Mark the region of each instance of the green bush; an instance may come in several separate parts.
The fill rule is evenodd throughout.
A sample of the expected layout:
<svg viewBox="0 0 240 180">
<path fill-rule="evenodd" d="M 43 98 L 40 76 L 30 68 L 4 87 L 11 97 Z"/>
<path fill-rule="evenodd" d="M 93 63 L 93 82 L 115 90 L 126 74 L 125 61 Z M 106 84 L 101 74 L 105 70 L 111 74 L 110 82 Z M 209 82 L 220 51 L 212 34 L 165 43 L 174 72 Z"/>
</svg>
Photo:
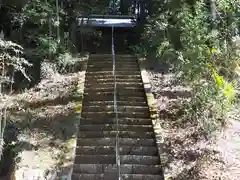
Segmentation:
<svg viewBox="0 0 240 180">
<path fill-rule="evenodd" d="M 225 1 L 219 0 L 216 1 L 216 22 L 211 20 L 212 17 L 211 4 L 203 0 L 192 3 L 171 1 L 166 1 L 161 3 L 161 8 L 149 17 L 149 22 L 145 29 L 143 37 L 147 43 L 143 47 L 137 46 L 134 48 L 136 53 L 142 53 L 141 56 L 152 53 L 161 61 L 169 64 L 175 72 L 182 72 L 182 81 L 193 89 L 193 96 L 190 103 L 186 105 L 186 118 L 192 117 L 191 119 L 194 121 L 198 120 L 208 133 L 220 128 L 225 123 L 227 113 L 231 110 L 233 104 L 236 97 L 236 83 L 230 81 L 235 79 L 234 71 L 240 62 L 240 54 L 238 49 L 232 42 L 232 38 L 240 31 L 238 23 L 240 19 L 238 15 L 240 11 L 234 2 L 229 0 Z M 153 2 L 158 4 L 157 0 Z"/>
<path fill-rule="evenodd" d="M 26 67 L 33 65 L 31 64 L 27 61 L 27 60 L 23 58 L 23 48 L 19 45 L 10 41 L 7 41 L 0 39 L 0 71 L 1 69 L 0 78 L 0 84 L 10 84 L 14 83 L 14 73 L 19 71 L 20 72 L 24 75 L 24 77 L 30 81 L 30 79 L 27 74 L 26 71 Z"/>
<path fill-rule="evenodd" d="M 135 45 L 137 46 L 132 46 L 131 49 L 133 52 L 134 53 L 141 57 L 146 57 L 147 53 L 147 52 L 146 48 L 142 45 Z"/>
</svg>

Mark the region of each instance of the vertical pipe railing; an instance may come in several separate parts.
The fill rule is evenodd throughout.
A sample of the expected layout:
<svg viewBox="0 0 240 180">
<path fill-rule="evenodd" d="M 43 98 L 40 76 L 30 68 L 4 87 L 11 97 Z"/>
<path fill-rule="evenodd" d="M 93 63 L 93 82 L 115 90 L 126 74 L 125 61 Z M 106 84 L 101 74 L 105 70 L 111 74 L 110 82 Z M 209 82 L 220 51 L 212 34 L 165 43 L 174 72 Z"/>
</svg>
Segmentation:
<svg viewBox="0 0 240 180">
<path fill-rule="evenodd" d="M 112 55 L 113 69 L 114 85 L 114 109 L 116 125 L 116 156 L 116 160 L 117 174 L 118 180 L 121 180 L 121 174 L 120 167 L 121 165 L 120 160 L 119 143 L 119 125 L 118 116 L 117 99 L 117 88 L 116 71 L 116 57 L 115 53 L 114 38 L 114 26 L 112 26 Z"/>
</svg>

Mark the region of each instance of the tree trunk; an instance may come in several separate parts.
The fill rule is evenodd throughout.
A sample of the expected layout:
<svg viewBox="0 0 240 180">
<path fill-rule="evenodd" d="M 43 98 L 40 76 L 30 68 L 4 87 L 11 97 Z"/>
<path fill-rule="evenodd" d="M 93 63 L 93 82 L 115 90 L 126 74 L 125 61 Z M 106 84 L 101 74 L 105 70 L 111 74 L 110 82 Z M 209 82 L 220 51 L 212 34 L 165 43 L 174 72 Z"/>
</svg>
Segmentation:
<svg viewBox="0 0 240 180">
<path fill-rule="evenodd" d="M 76 40 L 77 26 L 76 22 L 74 20 L 71 24 L 70 29 L 70 37 L 73 47 L 72 46 L 73 49 L 71 50 L 76 51 L 76 47 L 75 49 L 77 41 Z"/>
<path fill-rule="evenodd" d="M 148 0 L 147 2 L 147 6 L 148 14 L 149 15 L 151 16 L 153 11 L 152 12 L 152 7 L 153 5 L 152 0 Z"/>
<path fill-rule="evenodd" d="M 128 1 L 122 0 L 120 2 L 120 11 L 122 15 L 128 15 Z"/>
<path fill-rule="evenodd" d="M 212 34 L 214 36 L 213 38 L 214 39 L 213 46 L 214 44 L 215 48 L 218 48 L 219 46 L 219 42 L 217 37 L 214 37 L 218 35 L 217 34 L 217 29 L 216 25 L 217 26 L 216 22 L 217 18 L 216 14 L 217 14 L 216 0 L 210 0 L 211 13 L 212 19 L 210 20 L 212 20 L 211 24 Z"/>
<path fill-rule="evenodd" d="M 210 0 L 211 11 L 212 19 L 213 28 L 216 28 L 216 14 L 217 10 L 216 7 L 216 1 L 214 0 Z"/>
</svg>

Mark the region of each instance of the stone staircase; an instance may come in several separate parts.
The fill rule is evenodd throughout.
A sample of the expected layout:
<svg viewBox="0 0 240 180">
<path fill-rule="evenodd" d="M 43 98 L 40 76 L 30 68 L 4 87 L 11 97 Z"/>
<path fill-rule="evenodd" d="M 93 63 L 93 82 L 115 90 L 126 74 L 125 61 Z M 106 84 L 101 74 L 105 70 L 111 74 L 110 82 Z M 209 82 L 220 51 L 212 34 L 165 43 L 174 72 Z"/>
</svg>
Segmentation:
<svg viewBox="0 0 240 180">
<path fill-rule="evenodd" d="M 90 55 L 86 74 L 82 113 L 82 117 L 80 121 L 75 160 L 72 176 L 72 180 L 117 180 L 116 157 L 115 145 L 116 143 L 116 124 L 114 110 L 114 79 L 112 73 L 112 55 Z M 157 146 L 147 103 L 140 73 L 136 57 L 120 55 L 116 57 L 117 90 L 117 94 L 120 136 L 120 148 L 121 174 L 122 180 L 163 180 Z"/>
</svg>

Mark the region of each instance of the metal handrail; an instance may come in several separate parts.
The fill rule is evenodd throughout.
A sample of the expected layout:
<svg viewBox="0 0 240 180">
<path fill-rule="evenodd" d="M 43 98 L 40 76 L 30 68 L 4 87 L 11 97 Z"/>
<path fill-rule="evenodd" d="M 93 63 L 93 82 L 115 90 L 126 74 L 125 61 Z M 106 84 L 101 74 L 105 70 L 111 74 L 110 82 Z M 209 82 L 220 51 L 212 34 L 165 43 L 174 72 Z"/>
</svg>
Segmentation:
<svg viewBox="0 0 240 180">
<path fill-rule="evenodd" d="M 115 52 L 114 39 L 114 26 L 112 26 L 112 54 L 113 68 L 114 84 L 114 109 L 116 124 L 116 131 L 117 129 L 116 138 L 116 158 L 117 174 L 118 180 L 121 180 L 121 172 L 120 168 L 121 164 L 120 160 L 119 143 L 119 125 L 118 116 L 117 99 L 117 88 L 116 71 L 115 70 L 116 66 L 116 62 L 115 64 L 116 58 Z"/>
</svg>

